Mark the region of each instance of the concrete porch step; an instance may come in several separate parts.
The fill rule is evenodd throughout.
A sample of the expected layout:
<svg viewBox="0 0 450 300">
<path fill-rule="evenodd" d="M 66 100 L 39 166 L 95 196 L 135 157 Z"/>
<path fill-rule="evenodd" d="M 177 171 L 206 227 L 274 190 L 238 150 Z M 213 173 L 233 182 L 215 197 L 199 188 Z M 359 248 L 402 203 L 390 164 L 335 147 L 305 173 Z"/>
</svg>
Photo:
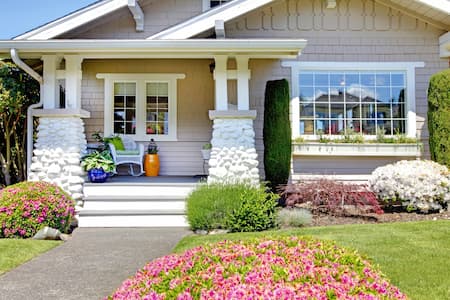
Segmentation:
<svg viewBox="0 0 450 300">
<path fill-rule="evenodd" d="M 133 211 L 142 210 L 183 210 L 184 212 L 185 206 L 185 198 L 177 199 L 149 199 L 147 198 L 137 199 L 133 197 L 129 199 L 106 199 L 94 200 L 90 198 L 85 199 L 83 210 L 92 211 L 90 210 L 101 211 L 109 211 L 114 212 L 124 210 L 135 210 Z"/>
<path fill-rule="evenodd" d="M 103 197 L 112 196 L 117 198 L 124 197 L 128 198 L 141 197 L 176 197 L 174 198 L 182 197 L 186 197 L 196 187 L 193 185 L 175 185 L 138 185 L 123 184 L 119 185 L 116 184 L 112 185 L 85 185 L 84 190 L 84 194 L 86 198 L 97 197 Z"/>
</svg>

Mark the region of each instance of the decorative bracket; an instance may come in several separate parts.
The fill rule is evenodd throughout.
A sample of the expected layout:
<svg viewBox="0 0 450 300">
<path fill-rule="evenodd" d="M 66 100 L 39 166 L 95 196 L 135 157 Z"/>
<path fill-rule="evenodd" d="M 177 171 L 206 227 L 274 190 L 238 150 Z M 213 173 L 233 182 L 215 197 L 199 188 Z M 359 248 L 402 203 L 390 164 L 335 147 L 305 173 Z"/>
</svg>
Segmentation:
<svg viewBox="0 0 450 300">
<path fill-rule="evenodd" d="M 136 24 L 136 31 L 144 31 L 144 13 L 138 2 L 138 0 L 128 0 L 128 7 L 133 16 L 134 19 Z"/>
<path fill-rule="evenodd" d="M 225 29 L 224 20 L 215 20 L 215 27 L 216 39 L 224 39 L 225 37 Z"/>
</svg>

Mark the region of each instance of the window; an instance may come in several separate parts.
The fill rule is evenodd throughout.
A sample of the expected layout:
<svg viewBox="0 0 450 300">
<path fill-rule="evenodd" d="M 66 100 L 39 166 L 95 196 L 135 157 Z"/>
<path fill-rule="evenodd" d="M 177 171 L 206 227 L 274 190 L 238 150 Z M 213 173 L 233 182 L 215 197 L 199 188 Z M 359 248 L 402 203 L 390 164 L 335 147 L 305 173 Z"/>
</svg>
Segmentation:
<svg viewBox="0 0 450 300">
<path fill-rule="evenodd" d="M 224 4 L 231 1 L 232 0 L 203 0 L 203 11 L 205 11 L 211 8 L 213 8 Z"/>
<path fill-rule="evenodd" d="M 114 118 L 113 122 L 114 134 L 136 134 L 136 83 L 115 82 L 114 85 Z"/>
<path fill-rule="evenodd" d="M 381 131 L 387 135 L 402 133 L 412 137 L 416 137 L 415 98 L 415 68 L 425 66 L 421 62 L 389 63 L 378 63 L 310 62 L 286 61 L 281 65 L 292 68 L 292 86 L 291 117 L 293 133 L 293 137 L 304 136 L 316 138 L 320 135 L 338 135 L 349 129 L 370 136 L 374 136 Z"/>
<path fill-rule="evenodd" d="M 97 74 L 97 78 L 105 79 L 105 101 L 104 130 L 105 136 L 116 134 L 123 134 L 132 136 L 136 140 L 148 141 L 151 137 L 158 141 L 175 141 L 177 136 L 177 79 L 185 78 L 184 74 Z"/>
<path fill-rule="evenodd" d="M 300 135 L 306 135 L 328 134 L 334 135 L 343 133 L 347 128 L 367 135 L 375 135 L 380 131 L 387 135 L 398 133 L 406 133 L 405 93 L 406 85 L 406 72 L 392 71 L 300 71 L 298 77 L 299 93 Z"/>
</svg>

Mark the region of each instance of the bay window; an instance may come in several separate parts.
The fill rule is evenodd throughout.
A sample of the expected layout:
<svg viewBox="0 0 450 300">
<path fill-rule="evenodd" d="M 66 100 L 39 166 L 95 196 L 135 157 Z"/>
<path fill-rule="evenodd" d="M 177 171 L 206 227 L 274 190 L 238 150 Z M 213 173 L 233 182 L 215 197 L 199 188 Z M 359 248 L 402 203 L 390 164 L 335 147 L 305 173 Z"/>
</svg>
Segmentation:
<svg viewBox="0 0 450 300">
<path fill-rule="evenodd" d="M 374 136 L 380 132 L 386 135 L 405 134 L 412 137 L 416 136 L 415 101 L 415 67 L 421 67 L 424 63 L 381 63 L 307 62 L 286 62 L 282 64 L 292 68 L 292 88 L 291 117 L 293 132 L 293 137 L 304 136 L 311 138 L 316 138 L 321 135 L 337 136 L 349 130 L 369 136 Z"/>
</svg>

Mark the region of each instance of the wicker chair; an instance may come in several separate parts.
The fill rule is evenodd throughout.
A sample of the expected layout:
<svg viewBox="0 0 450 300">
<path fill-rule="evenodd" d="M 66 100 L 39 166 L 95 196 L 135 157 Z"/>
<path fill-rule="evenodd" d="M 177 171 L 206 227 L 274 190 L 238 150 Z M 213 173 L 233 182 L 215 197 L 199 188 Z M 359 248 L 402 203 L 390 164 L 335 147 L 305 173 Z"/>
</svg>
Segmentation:
<svg viewBox="0 0 450 300">
<path fill-rule="evenodd" d="M 116 150 L 116 147 L 111 143 L 108 144 L 113 159 L 116 166 L 124 164 L 129 164 L 129 174 L 133 176 L 139 176 L 144 173 L 143 166 L 143 158 L 145 153 L 144 150 L 144 145 L 140 144 L 136 144 L 132 138 L 125 136 L 121 136 L 121 138 L 125 148 L 125 150 Z M 135 173 L 133 166 L 133 164 L 139 165 L 139 173 Z"/>
</svg>

